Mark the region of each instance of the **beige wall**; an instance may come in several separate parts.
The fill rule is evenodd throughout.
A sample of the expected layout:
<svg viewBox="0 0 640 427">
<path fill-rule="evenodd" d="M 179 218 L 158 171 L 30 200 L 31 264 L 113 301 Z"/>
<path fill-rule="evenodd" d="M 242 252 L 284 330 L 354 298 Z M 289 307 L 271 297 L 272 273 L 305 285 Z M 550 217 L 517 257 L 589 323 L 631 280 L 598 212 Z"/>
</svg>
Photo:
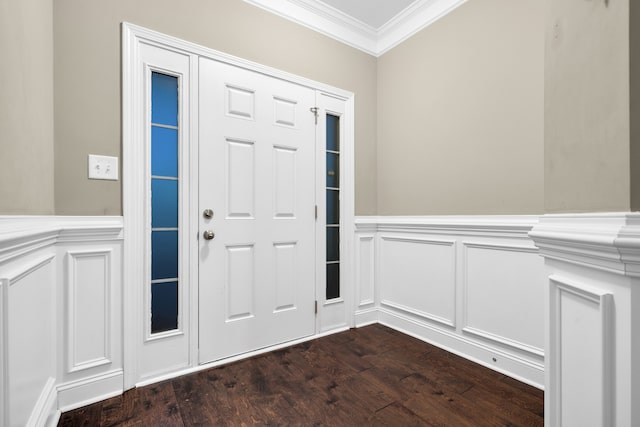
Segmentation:
<svg viewBox="0 0 640 427">
<path fill-rule="evenodd" d="M 543 27 L 544 3 L 539 0 L 472 0 L 378 59 L 378 214 L 422 215 L 427 214 L 533 214 L 543 212 Z"/>
<path fill-rule="evenodd" d="M 629 0 L 596 0 L 592 1 L 554 0 L 548 2 L 546 21 L 545 91 L 545 208 L 547 212 L 627 211 L 630 207 L 629 45 Z"/>
<path fill-rule="evenodd" d="M 630 4 L 630 17 L 629 21 L 630 37 L 630 130 L 630 172 L 631 194 L 631 211 L 640 211 L 640 3 L 631 1 Z"/>
<path fill-rule="evenodd" d="M 0 214 L 52 214 L 77 214 L 121 214 L 121 182 L 89 181 L 86 176 L 86 156 L 90 153 L 120 156 L 120 22 L 127 21 L 355 92 L 356 96 L 356 214 L 490 214 L 640 210 L 640 94 L 640 37 L 629 21 L 640 23 L 638 7 L 629 10 L 629 0 L 576 2 L 571 0 L 473 0 L 377 59 L 237 0 L 189 0 L 176 11 L 175 1 L 163 0 L 113 1 L 55 0 L 0 1 L 0 47 L 6 59 L 0 70 Z M 54 196 L 54 144 L 55 148 L 55 201 Z"/>
<path fill-rule="evenodd" d="M 52 0 L 23 0 L 19 1 L 1 0 L 0 5 L 0 51 L 2 55 L 2 63 L 0 67 L 0 214 L 52 214 L 54 210 L 53 183 L 54 169 L 53 132 L 53 59 Z"/>
<path fill-rule="evenodd" d="M 121 214 L 121 182 L 94 181 L 87 180 L 87 154 L 121 155 L 120 22 L 126 21 L 241 57 L 354 92 L 356 96 L 356 213 L 360 215 L 375 214 L 376 204 L 375 178 L 376 158 L 376 58 L 366 54 L 238 0 L 193 0 L 178 2 L 171 0 L 56 0 L 54 13 L 55 59 L 56 213 L 61 214 Z"/>
</svg>

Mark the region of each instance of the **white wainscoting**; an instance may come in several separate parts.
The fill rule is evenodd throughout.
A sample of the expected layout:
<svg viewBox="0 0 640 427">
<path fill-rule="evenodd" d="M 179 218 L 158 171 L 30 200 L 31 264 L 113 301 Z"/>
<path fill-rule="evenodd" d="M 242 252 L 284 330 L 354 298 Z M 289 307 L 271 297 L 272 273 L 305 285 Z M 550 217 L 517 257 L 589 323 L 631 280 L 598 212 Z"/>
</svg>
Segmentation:
<svg viewBox="0 0 640 427">
<path fill-rule="evenodd" d="M 67 336 L 66 348 L 67 356 L 67 373 L 77 372 L 112 363 L 112 350 L 110 329 L 112 325 L 111 312 L 111 294 L 113 286 L 111 280 L 112 249 L 106 249 L 83 251 L 67 251 L 66 290 L 65 300 L 66 306 L 64 311 Z"/>
<path fill-rule="evenodd" d="M 545 388 L 545 419 L 548 426 L 611 425 L 640 426 L 640 406 L 635 403 L 640 390 L 640 213 L 567 215 L 462 217 L 360 217 L 356 219 L 354 281 L 356 326 L 379 322 L 536 386 Z M 54 426 L 61 410 L 73 409 L 123 392 L 122 346 L 122 259 L 123 223 L 120 217 L 0 217 L 0 425 Z"/>
<path fill-rule="evenodd" d="M 379 238 L 378 276 L 380 283 L 380 306 L 401 313 L 407 314 L 423 321 L 428 321 L 455 328 L 456 266 L 456 255 L 455 240 L 440 240 L 382 234 Z"/>
<path fill-rule="evenodd" d="M 359 327 L 368 324 L 377 323 L 377 311 L 375 295 L 375 230 L 364 231 L 364 227 L 356 233 L 355 248 L 355 262 L 354 266 L 355 274 L 355 296 L 356 306 L 354 315 Z"/>
<path fill-rule="evenodd" d="M 633 427 L 640 425 L 640 407 L 637 400 L 640 395 L 640 244 L 640 213 L 605 213 L 604 214 L 544 215 L 530 234 L 544 258 L 548 275 L 545 288 L 548 310 L 546 341 L 547 354 L 546 365 L 545 416 L 546 425 L 567 427 L 588 425 Z"/>
<path fill-rule="evenodd" d="M 356 222 L 356 324 L 360 326 L 376 321 L 431 343 L 540 388 L 544 387 L 544 304 L 546 276 L 543 261 L 528 234 L 539 218 L 535 216 L 479 216 L 467 217 L 449 216 L 445 217 L 357 217 Z"/>
<path fill-rule="evenodd" d="M 0 344 L 0 424 L 8 426 L 31 426 L 56 425 L 60 410 L 84 405 L 122 392 L 121 304 L 122 218 L 116 217 L 0 217 Z"/>
</svg>

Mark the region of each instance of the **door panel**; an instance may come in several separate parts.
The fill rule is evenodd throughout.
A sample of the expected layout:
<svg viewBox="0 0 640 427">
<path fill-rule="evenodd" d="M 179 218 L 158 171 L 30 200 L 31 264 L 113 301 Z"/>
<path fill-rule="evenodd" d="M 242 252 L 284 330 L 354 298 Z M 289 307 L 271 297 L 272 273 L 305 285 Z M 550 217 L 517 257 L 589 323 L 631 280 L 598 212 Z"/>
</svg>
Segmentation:
<svg viewBox="0 0 640 427">
<path fill-rule="evenodd" d="M 315 333 L 314 297 L 315 293 L 315 117 L 309 110 L 315 102 L 315 90 L 201 57 L 199 73 L 199 208 L 214 210 L 213 218 L 200 217 L 200 233 L 211 229 L 215 234 L 213 240 L 199 239 L 199 328 L 200 363 L 205 363 L 307 336 Z"/>
</svg>

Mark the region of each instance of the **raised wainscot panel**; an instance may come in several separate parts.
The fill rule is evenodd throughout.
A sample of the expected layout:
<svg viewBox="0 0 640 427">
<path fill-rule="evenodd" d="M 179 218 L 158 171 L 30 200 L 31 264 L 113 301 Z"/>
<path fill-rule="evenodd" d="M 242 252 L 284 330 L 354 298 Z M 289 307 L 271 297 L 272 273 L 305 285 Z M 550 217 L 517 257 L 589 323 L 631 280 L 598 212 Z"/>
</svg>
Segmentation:
<svg viewBox="0 0 640 427">
<path fill-rule="evenodd" d="M 380 236 L 379 270 L 381 305 L 387 308 L 396 310 L 451 327 L 455 326 L 455 266 L 456 260 L 455 241 L 391 236 Z"/>
<path fill-rule="evenodd" d="M 67 372 L 69 373 L 104 365 L 110 364 L 112 351 L 111 344 L 111 290 L 113 286 L 111 276 L 112 249 L 107 249 L 83 251 L 68 251 L 67 256 L 66 322 L 67 338 Z"/>
<path fill-rule="evenodd" d="M 550 378 L 550 389 L 552 405 L 550 425 L 560 426 L 615 425 L 613 415 L 613 340 L 615 333 L 612 320 L 613 312 L 613 295 L 605 291 L 570 281 L 558 276 L 552 275 L 549 279 L 550 342 L 551 346 L 548 378 Z"/>
<path fill-rule="evenodd" d="M 523 351 L 534 357 L 541 359 L 544 355 L 544 289 L 540 284 L 545 281 L 544 260 L 538 255 L 536 247 L 464 242 L 463 283 L 463 330 L 466 334 Z"/>
<path fill-rule="evenodd" d="M 375 270 L 375 244 L 374 235 L 357 235 L 356 258 L 356 299 L 358 308 L 363 308 L 375 304 L 374 274 Z"/>
</svg>

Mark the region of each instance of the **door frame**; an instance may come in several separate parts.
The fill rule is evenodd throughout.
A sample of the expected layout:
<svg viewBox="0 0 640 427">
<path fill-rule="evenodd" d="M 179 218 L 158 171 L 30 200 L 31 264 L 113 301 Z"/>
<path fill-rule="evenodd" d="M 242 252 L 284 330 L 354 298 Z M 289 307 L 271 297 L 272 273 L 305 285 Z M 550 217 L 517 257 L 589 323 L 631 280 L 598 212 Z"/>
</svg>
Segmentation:
<svg viewBox="0 0 640 427">
<path fill-rule="evenodd" d="M 188 287 L 188 299 L 183 306 L 182 320 L 187 323 L 188 359 L 180 370 L 169 367 L 166 372 L 160 372 L 151 378 L 145 378 L 144 383 L 153 382 L 199 368 L 198 361 L 198 242 L 195 236 L 199 233 L 197 220 L 193 220 L 198 213 L 198 86 L 198 59 L 204 57 L 308 87 L 316 91 L 316 106 L 324 96 L 344 102 L 344 136 L 340 167 L 343 175 L 341 209 L 341 250 L 341 282 L 344 295 L 345 323 L 335 327 L 335 331 L 355 326 L 354 290 L 355 285 L 354 256 L 354 132 L 355 97 L 353 93 L 214 50 L 129 23 L 122 22 L 122 177 L 124 232 L 123 263 L 123 358 L 124 390 L 129 389 L 141 384 L 141 370 L 138 362 L 144 340 L 145 320 L 143 309 L 144 295 L 140 285 L 145 280 L 147 265 L 146 230 L 148 226 L 145 206 L 149 201 L 145 185 L 146 178 L 140 171 L 146 170 L 146 115 L 144 65 L 141 59 L 141 50 L 145 44 L 190 57 L 189 85 L 186 89 L 190 114 L 183 125 L 189 128 L 189 170 L 184 172 L 191 182 L 189 194 L 184 195 L 188 211 L 187 228 L 182 232 L 192 236 L 186 256 L 189 261 L 188 280 L 182 285 Z M 318 319 L 322 319 L 325 304 L 318 304 Z M 319 335 L 321 322 L 317 321 L 316 334 L 309 339 Z M 324 182 L 316 182 L 316 188 L 324 190 Z M 324 257 L 324 253 L 316 249 L 316 258 Z M 316 289 L 325 284 L 316 282 Z"/>
</svg>

